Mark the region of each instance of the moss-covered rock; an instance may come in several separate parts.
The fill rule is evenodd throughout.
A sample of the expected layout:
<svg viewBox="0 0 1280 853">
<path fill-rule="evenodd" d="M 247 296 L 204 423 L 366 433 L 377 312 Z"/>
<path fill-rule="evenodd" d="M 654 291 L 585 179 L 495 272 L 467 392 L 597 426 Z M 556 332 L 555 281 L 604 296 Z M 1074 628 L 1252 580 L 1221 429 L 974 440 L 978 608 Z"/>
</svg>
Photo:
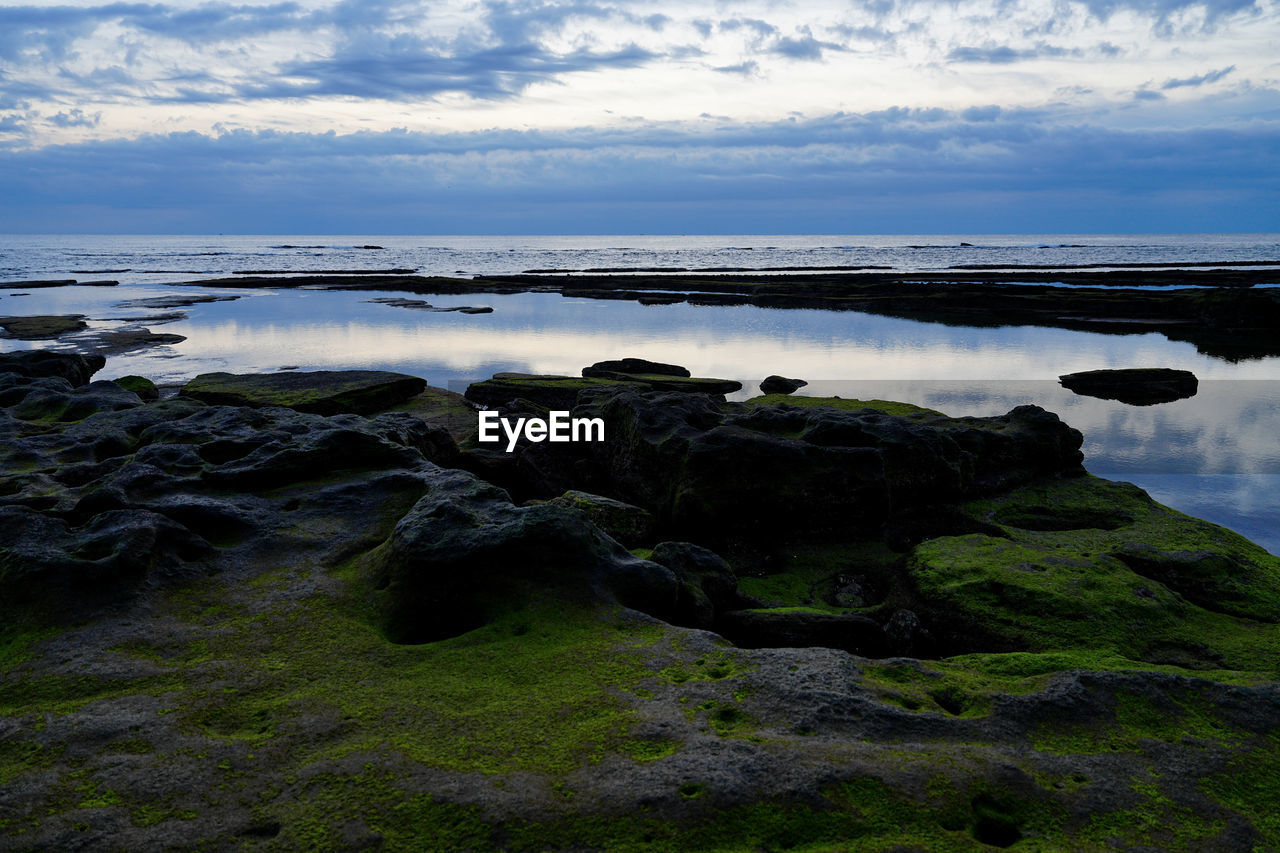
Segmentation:
<svg viewBox="0 0 1280 853">
<path fill-rule="evenodd" d="M 219 373 L 201 374 L 186 384 L 179 393 L 211 404 L 261 407 L 280 406 L 298 411 L 325 415 L 343 413 L 369 414 L 396 406 L 421 393 L 427 384 L 419 377 L 383 371 L 337 371 L 288 372 L 269 374 L 237 374 Z"/>
<path fill-rule="evenodd" d="M 136 394 L 144 401 L 154 401 L 159 399 L 159 391 L 155 383 L 144 377 L 133 375 L 128 375 L 114 380 L 117 385 Z"/>
<path fill-rule="evenodd" d="M 54 339 L 69 333 L 86 329 L 85 315 L 79 314 L 69 315 L 37 315 L 0 317 L 0 337 L 24 340 L 41 340 Z"/>
<path fill-rule="evenodd" d="M 976 519 L 995 526 L 997 534 L 975 533 L 931 539 L 917 546 L 911 556 L 910 576 L 921 602 L 937 621 L 936 629 L 954 653 L 982 650 L 1043 652 L 1068 648 L 1104 649 L 1131 659 L 1199 668 L 1274 671 L 1280 636 L 1280 559 L 1232 532 L 1158 505 L 1136 486 L 1089 478 L 1058 480 L 1021 489 L 1006 496 L 967 504 L 962 509 Z"/>
</svg>

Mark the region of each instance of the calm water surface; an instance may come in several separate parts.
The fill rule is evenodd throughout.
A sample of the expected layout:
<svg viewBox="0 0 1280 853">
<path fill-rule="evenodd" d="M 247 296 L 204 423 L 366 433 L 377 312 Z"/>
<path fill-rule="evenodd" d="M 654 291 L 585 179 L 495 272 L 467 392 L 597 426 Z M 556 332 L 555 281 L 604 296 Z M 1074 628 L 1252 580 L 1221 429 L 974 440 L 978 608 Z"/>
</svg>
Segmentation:
<svg viewBox="0 0 1280 853">
<path fill-rule="evenodd" d="M 495 313 L 480 315 L 415 311 L 369 302 L 372 297 L 403 294 L 293 290 L 216 290 L 239 300 L 186 307 L 187 319 L 147 327 L 188 337 L 183 343 L 110 358 L 100 379 L 140 373 L 162 383 L 179 383 L 199 373 L 360 367 L 395 370 L 422 376 L 434 385 L 457 388 L 501 370 L 573 374 L 594 361 L 633 355 L 685 365 L 695 374 L 744 380 L 746 397 L 762 377 L 774 373 L 810 380 L 801 393 L 906 400 L 957 415 L 1002 413 L 1023 402 L 1043 405 L 1085 434 L 1086 467 L 1099 475 L 1136 482 L 1164 503 L 1233 528 L 1280 554 L 1280 358 L 1230 363 L 1199 354 L 1191 344 L 1172 342 L 1160 335 L 1110 335 L 1028 327 L 966 328 L 847 312 L 766 309 L 749 306 L 643 306 L 630 302 L 568 298 L 553 294 L 423 296 L 435 306 L 490 305 Z M 198 287 L 152 284 L 165 273 L 110 273 L 125 284 L 110 288 L 80 287 L 0 291 L 0 314 L 84 313 L 93 329 L 120 327 L 162 310 L 118 307 L 119 302 L 146 297 L 209 293 Z M 1061 373 L 1098 368 L 1147 366 L 1191 369 L 1202 381 L 1197 397 L 1160 406 L 1135 407 L 1073 395 L 1055 383 Z M 44 261 L 0 242 L 0 278 L 94 277 L 66 269 L 71 237 L 57 247 L 43 244 Z M 209 247 L 241 254 L 211 256 L 210 275 L 245 268 L 241 242 L 306 245 L 334 238 L 209 238 Z M 119 269 L 174 260 L 152 257 L 140 237 L 135 256 L 83 259 L 82 269 Z M 1253 258 L 1273 244 L 1250 238 L 1191 247 L 1221 257 L 1227 249 Z M 1170 257 L 1177 248 L 1146 237 L 1145 253 Z M 1115 237 L 1108 250 L 1117 258 L 1137 252 Z M 284 254 L 331 250 L 269 249 L 264 256 L 277 263 Z M 191 260 L 191 238 L 173 238 L 185 261 Z M 58 344 L 2 341 L 4 349 Z M 370 237 L 367 242 L 391 247 L 398 238 Z M 476 257 L 511 248 L 476 247 Z M 512 266 L 538 266 L 522 254 Z M 1049 251 L 1022 247 L 1019 257 Z M 559 251 L 542 239 L 537 252 Z M 376 250 L 341 249 L 353 257 Z M 737 238 L 697 238 L 721 244 Z"/>
</svg>

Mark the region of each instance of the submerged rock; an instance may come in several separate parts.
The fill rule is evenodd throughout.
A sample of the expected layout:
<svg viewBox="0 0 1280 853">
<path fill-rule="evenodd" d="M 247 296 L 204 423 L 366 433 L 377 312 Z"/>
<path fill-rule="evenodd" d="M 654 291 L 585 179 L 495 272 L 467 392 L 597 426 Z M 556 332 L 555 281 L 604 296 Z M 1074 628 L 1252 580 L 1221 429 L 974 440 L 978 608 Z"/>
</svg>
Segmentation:
<svg viewBox="0 0 1280 853">
<path fill-rule="evenodd" d="M 368 414 L 400 404 L 421 393 L 426 387 L 425 380 L 410 375 L 381 371 L 356 370 L 352 371 L 324 371 L 259 374 L 210 373 L 197 376 L 181 389 L 180 395 L 220 405 L 281 406 L 315 414 L 355 413 Z"/>
<path fill-rule="evenodd" d="M 1194 396 L 1198 389 L 1198 378 L 1189 371 L 1164 368 L 1136 368 L 1132 369 L 1113 369 L 1078 372 L 1059 377 L 1062 385 L 1078 394 L 1100 398 L 1116 400 L 1133 405 L 1152 405 L 1169 402 Z"/>
</svg>

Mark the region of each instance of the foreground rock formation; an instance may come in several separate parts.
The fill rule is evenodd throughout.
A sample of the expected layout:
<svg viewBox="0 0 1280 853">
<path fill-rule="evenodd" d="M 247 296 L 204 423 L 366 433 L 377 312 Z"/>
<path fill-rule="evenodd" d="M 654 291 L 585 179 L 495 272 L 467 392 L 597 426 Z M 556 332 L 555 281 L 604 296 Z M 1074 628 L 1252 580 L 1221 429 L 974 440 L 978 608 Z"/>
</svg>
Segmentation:
<svg viewBox="0 0 1280 853">
<path fill-rule="evenodd" d="M 642 373 L 579 382 L 568 405 L 610 424 L 602 445 L 525 444 L 509 455 L 480 448 L 458 428 L 466 403 L 433 388 L 383 399 L 363 414 L 306 412 L 307 393 L 226 405 L 185 396 L 148 402 L 118 383 L 89 381 L 101 359 L 25 353 L 0 358 L 0 848 L 52 850 L 105 848 L 431 849 L 1267 849 L 1280 844 L 1274 813 L 1280 720 L 1280 561 L 1235 534 L 1157 505 L 1136 487 L 1093 479 L 1081 469 L 1080 435 L 1048 412 L 1025 406 L 1001 417 L 953 419 L 927 409 L 852 401 L 723 403 L 714 393 L 655 390 Z M 537 412 L 545 377 L 506 377 L 499 406 Z M 314 376 L 317 387 L 369 379 Z"/>
</svg>

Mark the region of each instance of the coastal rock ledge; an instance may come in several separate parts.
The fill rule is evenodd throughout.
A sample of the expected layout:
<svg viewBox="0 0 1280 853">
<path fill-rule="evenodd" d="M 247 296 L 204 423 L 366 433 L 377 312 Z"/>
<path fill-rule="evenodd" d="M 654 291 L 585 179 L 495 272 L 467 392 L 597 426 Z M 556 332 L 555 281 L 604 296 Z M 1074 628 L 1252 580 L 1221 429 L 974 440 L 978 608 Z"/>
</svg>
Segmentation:
<svg viewBox="0 0 1280 853">
<path fill-rule="evenodd" d="M 1199 849 L 1251 851 L 1280 848 L 1274 809 L 1280 745 L 1280 560 L 1233 533 L 1162 507 L 1135 486 L 1092 478 L 1081 468 L 1081 435 L 1047 411 L 1024 406 L 998 418 L 962 418 L 884 401 L 764 397 L 741 403 L 653 386 L 647 372 L 573 379 L 572 412 L 608 418 L 608 440 L 595 445 L 524 444 L 498 455 L 459 431 L 463 400 L 369 371 L 195 380 L 183 396 L 154 400 L 143 382 L 91 381 L 103 359 L 35 352 L 0 356 L 0 849 L 774 850 Z M 504 378 L 505 406 L 535 411 L 540 404 L 518 386 L 546 387 L 546 377 Z M 230 385 L 244 395 L 231 404 L 199 393 Z M 322 398 L 343 410 L 333 414 L 299 410 Z M 342 397 L 348 387 L 385 389 Z"/>
</svg>

